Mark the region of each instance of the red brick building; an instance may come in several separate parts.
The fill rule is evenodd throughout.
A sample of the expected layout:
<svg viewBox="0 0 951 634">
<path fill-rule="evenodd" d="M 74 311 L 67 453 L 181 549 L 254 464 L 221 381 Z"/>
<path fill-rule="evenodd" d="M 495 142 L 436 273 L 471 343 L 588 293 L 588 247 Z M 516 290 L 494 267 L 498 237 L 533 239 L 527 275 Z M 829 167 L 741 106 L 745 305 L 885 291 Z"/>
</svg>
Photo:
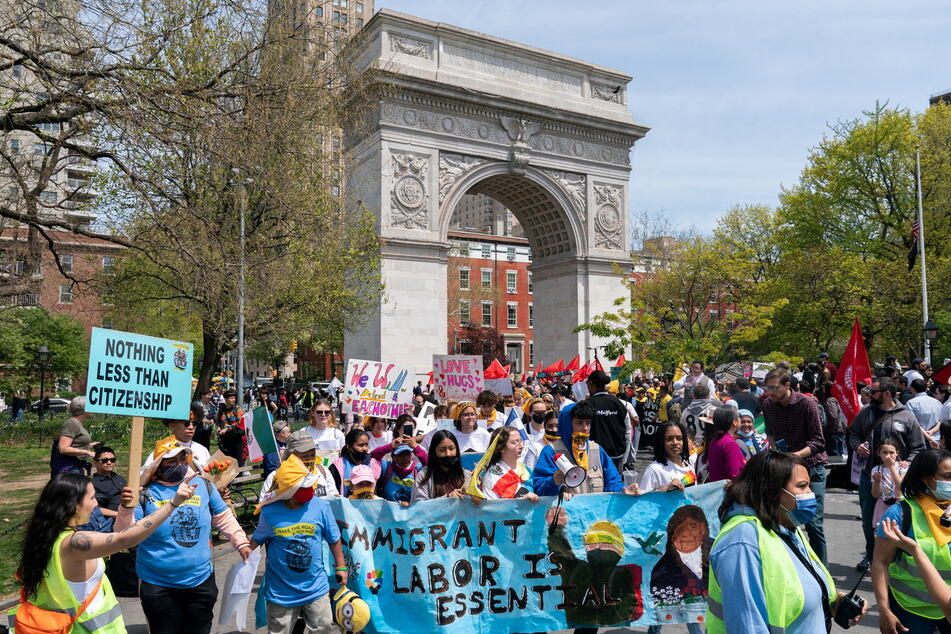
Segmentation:
<svg viewBox="0 0 951 634">
<path fill-rule="evenodd" d="M 506 355 L 512 365 L 512 372 L 520 374 L 534 364 L 533 331 L 534 311 L 532 274 L 529 269 L 532 259 L 528 239 L 511 236 L 498 236 L 455 230 L 447 234 L 452 245 L 448 268 L 448 354 L 464 354 L 468 352 L 468 343 L 462 334 L 462 326 L 470 322 L 495 328 L 502 336 Z"/>
</svg>

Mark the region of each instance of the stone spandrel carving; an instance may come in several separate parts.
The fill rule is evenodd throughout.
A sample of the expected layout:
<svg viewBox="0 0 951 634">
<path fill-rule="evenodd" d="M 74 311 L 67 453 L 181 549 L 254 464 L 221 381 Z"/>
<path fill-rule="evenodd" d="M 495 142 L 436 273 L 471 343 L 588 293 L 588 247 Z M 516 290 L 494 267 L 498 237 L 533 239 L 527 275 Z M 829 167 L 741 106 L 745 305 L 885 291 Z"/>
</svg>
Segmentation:
<svg viewBox="0 0 951 634">
<path fill-rule="evenodd" d="M 596 212 L 594 221 L 595 235 L 595 247 L 600 248 L 621 250 L 623 246 L 623 239 L 622 235 L 623 223 L 621 212 L 623 200 L 623 191 L 621 187 L 605 184 L 596 184 L 594 187 Z"/>
<path fill-rule="evenodd" d="M 595 99 L 616 103 L 622 103 L 621 98 L 621 92 L 623 89 L 623 85 L 611 86 L 604 84 L 600 84 L 592 82 L 591 85 L 591 96 Z"/>
<path fill-rule="evenodd" d="M 429 163 L 428 158 L 407 153 L 397 153 L 392 155 L 393 167 L 393 184 L 391 192 L 391 225 L 411 229 L 427 229 L 429 225 L 429 196 L 426 185 L 426 177 Z"/>
<path fill-rule="evenodd" d="M 542 170 L 549 176 L 558 183 L 568 196 L 574 205 L 582 220 L 586 218 L 587 207 L 586 184 L 586 176 L 582 174 L 571 173 L 554 170 Z"/>
<path fill-rule="evenodd" d="M 441 153 L 439 159 L 439 202 L 442 203 L 457 180 L 467 172 L 476 167 L 488 161 L 474 157 L 454 154 Z"/>
<path fill-rule="evenodd" d="M 389 33 L 390 50 L 392 51 L 411 56 L 421 57 L 428 60 L 432 58 L 432 44 L 428 41 L 398 34 Z"/>
</svg>

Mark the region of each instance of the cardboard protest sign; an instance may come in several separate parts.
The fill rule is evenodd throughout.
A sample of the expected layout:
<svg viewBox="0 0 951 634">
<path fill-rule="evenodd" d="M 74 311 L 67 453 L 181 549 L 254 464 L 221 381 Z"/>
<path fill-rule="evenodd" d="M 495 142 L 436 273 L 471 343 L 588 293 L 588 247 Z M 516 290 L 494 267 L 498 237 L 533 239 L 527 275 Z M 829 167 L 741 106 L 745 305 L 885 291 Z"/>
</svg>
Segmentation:
<svg viewBox="0 0 951 634">
<path fill-rule="evenodd" d="M 350 359 L 348 364 L 341 407 L 342 413 L 393 419 L 404 413 L 412 413 L 412 386 L 408 382 L 408 378 L 415 375 L 415 369 L 389 363 Z"/>
<path fill-rule="evenodd" d="M 501 379 L 485 379 L 485 389 L 489 390 L 500 396 L 509 395 L 513 395 L 512 381 L 507 378 Z"/>
<path fill-rule="evenodd" d="M 434 390 L 439 401 L 444 403 L 450 400 L 461 401 L 474 401 L 480 392 L 484 390 L 484 381 L 481 357 L 476 355 L 433 355 L 433 370 Z"/>
<path fill-rule="evenodd" d="M 684 565 L 680 553 L 707 552 L 720 529 L 717 511 L 723 497 L 723 483 L 689 487 L 683 492 L 657 492 L 635 497 L 617 493 L 578 495 L 563 503 L 568 523 L 550 533 L 545 514 L 555 500 L 547 497 L 538 502 L 499 500 L 475 507 L 467 501 L 449 498 L 419 502 L 406 509 L 393 502 L 328 499 L 338 523 L 353 581 L 349 587 L 369 604 L 371 619 L 366 632 L 452 632 L 551 631 L 598 626 L 643 627 L 657 624 L 702 623 L 705 617 L 707 588 L 703 574 Z M 675 543 L 666 538 L 671 534 L 680 535 Z"/>
<path fill-rule="evenodd" d="M 191 400 L 193 344 L 101 328 L 92 328 L 87 376 L 87 412 L 159 418 L 188 419 Z"/>
</svg>

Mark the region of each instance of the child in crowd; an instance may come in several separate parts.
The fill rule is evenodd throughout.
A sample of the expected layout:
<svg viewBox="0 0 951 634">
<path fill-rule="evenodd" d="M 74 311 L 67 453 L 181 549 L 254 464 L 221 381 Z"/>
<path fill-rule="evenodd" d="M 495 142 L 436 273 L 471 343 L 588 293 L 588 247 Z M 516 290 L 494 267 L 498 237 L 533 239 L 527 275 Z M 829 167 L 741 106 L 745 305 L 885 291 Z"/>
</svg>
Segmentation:
<svg viewBox="0 0 951 634">
<path fill-rule="evenodd" d="M 873 515 L 873 526 L 877 526 L 886 510 L 901 498 L 901 483 L 908 468 L 901 468 L 899 461 L 899 449 L 895 440 L 886 438 L 879 443 L 876 449 L 881 464 L 873 468 L 871 472 L 872 484 L 872 496 L 877 499 Z"/>
</svg>

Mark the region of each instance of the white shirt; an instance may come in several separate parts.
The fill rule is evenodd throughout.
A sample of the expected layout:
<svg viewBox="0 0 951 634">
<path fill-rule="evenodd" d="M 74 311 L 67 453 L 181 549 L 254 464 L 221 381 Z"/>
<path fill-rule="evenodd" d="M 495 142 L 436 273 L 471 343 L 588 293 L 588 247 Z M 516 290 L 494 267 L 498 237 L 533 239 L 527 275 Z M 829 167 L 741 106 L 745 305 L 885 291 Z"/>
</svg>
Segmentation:
<svg viewBox="0 0 951 634">
<path fill-rule="evenodd" d="M 472 452 L 481 453 L 486 453 L 491 440 L 491 434 L 483 428 L 477 428 L 472 432 L 467 434 L 457 430 L 452 430 L 455 436 L 459 445 L 460 453 Z"/>
<path fill-rule="evenodd" d="M 691 456 L 684 467 L 677 466 L 669 461 L 665 464 L 655 461 L 648 465 L 641 479 L 639 486 L 642 493 L 646 493 L 652 491 L 668 484 L 674 479 L 680 479 L 692 472 L 696 475 L 694 467 L 697 456 Z"/>
<path fill-rule="evenodd" d="M 674 383 L 673 387 L 674 391 L 689 386 L 691 388 L 699 384 L 706 384 L 710 391 L 709 397 L 712 398 L 716 396 L 716 388 L 712 379 L 704 374 L 697 376 L 692 374 L 688 374 L 679 381 Z"/>
<path fill-rule="evenodd" d="M 505 415 L 497 410 L 494 410 L 495 416 L 491 419 L 486 419 L 480 410 L 477 414 L 477 425 L 481 428 L 483 424 L 486 424 L 489 431 L 499 428 L 505 424 Z"/>
<path fill-rule="evenodd" d="M 393 432 L 386 429 L 378 439 L 373 433 L 369 433 L 369 451 L 371 452 L 379 447 L 392 444 L 393 436 Z"/>
<path fill-rule="evenodd" d="M 343 433 L 337 428 L 329 426 L 322 430 L 319 430 L 312 426 L 307 426 L 306 429 L 313 439 L 316 445 L 318 450 L 326 451 L 331 450 L 339 450 L 343 448 L 345 444 L 345 438 Z"/>
<path fill-rule="evenodd" d="M 940 418 L 942 422 L 951 420 L 951 398 L 950 396 L 944 404 L 943 402 Z"/>
<path fill-rule="evenodd" d="M 542 449 L 545 445 L 545 432 L 543 427 L 539 432 L 535 431 L 530 424 L 527 428 L 528 437 L 524 444 L 524 449 L 521 458 L 529 472 L 533 471 L 535 465 Z"/>
<path fill-rule="evenodd" d="M 914 369 L 909 369 L 911 370 L 906 371 L 903 376 L 905 377 L 909 386 L 914 380 L 919 379 L 924 380 L 924 377 L 918 371 Z"/>
</svg>

